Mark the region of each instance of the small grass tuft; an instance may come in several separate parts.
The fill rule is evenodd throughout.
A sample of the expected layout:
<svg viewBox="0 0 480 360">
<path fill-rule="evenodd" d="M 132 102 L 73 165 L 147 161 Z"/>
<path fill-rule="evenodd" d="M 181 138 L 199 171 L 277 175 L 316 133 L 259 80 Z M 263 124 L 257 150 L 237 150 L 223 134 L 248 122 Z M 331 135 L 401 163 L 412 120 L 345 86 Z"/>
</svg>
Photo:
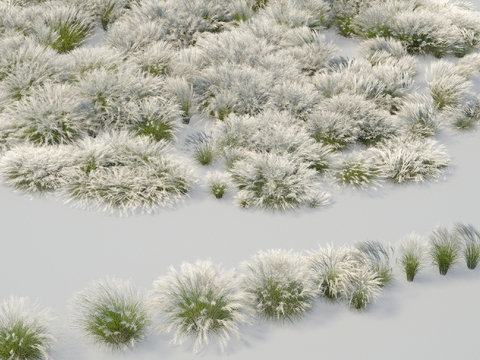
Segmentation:
<svg viewBox="0 0 480 360">
<path fill-rule="evenodd" d="M 466 225 L 462 223 L 456 223 L 453 230 L 454 234 L 460 242 L 462 252 L 468 268 L 472 270 L 476 268 L 480 260 L 480 232 L 472 225 Z"/>
<path fill-rule="evenodd" d="M 342 286 L 341 291 L 342 296 L 347 302 L 350 308 L 360 311 L 367 308 L 374 300 L 380 296 L 382 285 L 377 272 L 365 266 L 359 266 L 349 271 L 343 273 L 341 277 Z"/>
<path fill-rule="evenodd" d="M 461 255 L 460 245 L 455 237 L 443 226 L 438 226 L 429 236 L 429 255 L 433 265 L 439 269 L 440 275 L 446 275 L 449 269 L 456 265 Z"/>
<path fill-rule="evenodd" d="M 377 241 L 363 241 L 355 243 L 355 246 L 361 256 L 359 259 L 359 264 L 366 266 L 376 273 L 378 278 L 380 287 L 385 287 L 391 285 L 395 279 L 392 264 L 394 252 L 394 248 L 391 244 L 385 245 Z"/>
<path fill-rule="evenodd" d="M 397 248 L 399 253 L 399 257 L 397 259 L 406 275 L 407 281 L 412 282 L 419 271 L 422 267 L 425 259 L 425 248 L 421 241 L 421 237 L 414 233 L 408 235 L 402 240 Z"/>
<path fill-rule="evenodd" d="M 212 137 L 203 132 L 198 132 L 188 136 L 186 140 L 187 151 L 191 153 L 195 161 L 201 165 L 206 166 L 211 165 L 216 157 L 216 153 L 214 149 L 212 141 Z"/>
<path fill-rule="evenodd" d="M 207 189 L 218 199 L 222 198 L 224 194 L 233 188 L 233 183 L 230 174 L 217 171 L 215 172 L 208 172 L 205 178 L 205 184 Z"/>
</svg>

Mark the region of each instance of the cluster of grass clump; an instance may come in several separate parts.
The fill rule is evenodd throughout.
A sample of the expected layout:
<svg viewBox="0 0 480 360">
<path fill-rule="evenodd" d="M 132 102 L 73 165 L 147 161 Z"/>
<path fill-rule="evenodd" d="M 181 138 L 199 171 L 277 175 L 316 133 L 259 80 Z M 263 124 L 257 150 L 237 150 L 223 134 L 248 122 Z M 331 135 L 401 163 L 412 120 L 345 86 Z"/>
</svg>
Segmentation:
<svg viewBox="0 0 480 360">
<path fill-rule="evenodd" d="M 335 27 L 342 36 L 358 36 L 365 39 L 385 38 L 400 41 L 409 54 L 430 54 L 436 57 L 443 57 L 449 55 L 462 57 L 478 49 L 480 42 L 478 31 L 480 24 L 478 13 L 471 7 L 462 3 L 448 2 L 428 2 L 420 1 L 400 2 L 393 0 L 375 2 L 360 0 L 329 0 L 330 10 L 329 24 Z"/>
<path fill-rule="evenodd" d="M 53 319 L 51 317 L 51 311 L 48 309 L 38 312 L 39 304 L 30 305 L 28 298 L 17 298 L 12 296 L 9 300 L 4 301 L 0 309 L 0 357 L 3 359 L 28 360 L 49 360 L 49 354 L 53 348 L 53 342 L 57 339 L 48 328 Z"/>
<path fill-rule="evenodd" d="M 177 0 L 94 0 L 52 1 L 3 2 L 0 9 L 0 100 L 0 151 L 21 153 L 26 145 L 50 148 L 52 152 L 81 151 L 86 142 L 102 142 L 107 133 L 129 131 L 131 137 L 148 138 L 149 146 L 177 150 L 193 117 L 210 123 L 211 136 L 201 132 L 186 139 L 191 157 L 200 164 L 224 166 L 234 185 L 210 179 L 210 191 L 219 198 L 228 187 L 236 191 L 235 204 L 244 208 L 253 206 L 265 210 L 280 211 L 324 205 L 327 197 L 321 190 L 322 181 L 334 180 L 337 185 L 366 189 L 385 179 L 396 184 L 437 180 L 451 161 L 434 139 L 445 118 L 457 129 L 473 129 L 478 122 L 478 101 L 471 100 L 471 78 L 480 72 L 480 57 L 474 52 L 479 46 L 480 22 L 469 7 L 452 3 L 345 0 L 314 1 L 280 0 L 265 1 Z M 55 171 L 53 164 L 60 155 L 34 169 L 29 162 L 21 175 L 4 175 L 4 182 L 27 192 L 58 192 L 69 202 L 123 213 L 150 212 L 161 206 L 169 206 L 185 196 L 194 184 L 178 158 L 160 156 L 166 161 L 132 161 L 124 150 L 125 161 L 117 159 L 88 173 L 75 164 L 66 171 L 61 159 Z M 352 60 L 337 55 L 339 48 L 325 39 L 324 28 L 335 27 L 344 35 L 364 38 Z M 418 59 L 413 54 L 464 56 L 456 63 L 441 60 L 432 64 L 427 73 L 425 96 L 415 91 Z M 104 32 L 104 46 L 93 48 L 84 44 L 96 31 Z"/>
<path fill-rule="evenodd" d="M 151 320 L 146 301 L 142 295 L 135 291 L 131 283 L 109 278 L 105 281 L 93 282 L 90 288 L 77 293 L 71 301 L 71 307 L 73 312 L 72 319 L 74 326 L 82 331 L 84 336 L 100 348 L 115 351 L 123 351 L 133 348 L 146 337 Z"/>
</svg>

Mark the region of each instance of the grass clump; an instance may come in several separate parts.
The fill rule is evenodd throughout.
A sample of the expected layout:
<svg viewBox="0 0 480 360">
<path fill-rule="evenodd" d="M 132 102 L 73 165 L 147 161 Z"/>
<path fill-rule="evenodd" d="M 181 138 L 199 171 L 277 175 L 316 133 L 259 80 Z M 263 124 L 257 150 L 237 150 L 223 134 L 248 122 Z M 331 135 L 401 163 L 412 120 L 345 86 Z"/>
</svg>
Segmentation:
<svg viewBox="0 0 480 360">
<path fill-rule="evenodd" d="M 342 297 L 346 300 L 349 307 L 356 310 L 360 311 L 367 308 L 373 301 L 380 296 L 382 285 L 377 272 L 366 266 L 357 266 L 350 271 L 342 273 L 341 282 L 342 283 L 341 290 Z"/>
<path fill-rule="evenodd" d="M 246 159 L 235 162 L 230 171 L 233 179 L 240 191 L 236 194 L 236 202 L 241 207 L 247 208 L 253 205 L 264 210 L 277 211 L 293 210 L 306 205 L 312 207 L 327 204 L 329 195 L 321 191 L 316 170 L 310 168 L 310 163 L 301 162 L 290 156 L 267 153 L 251 153 Z"/>
<path fill-rule="evenodd" d="M 225 193 L 233 188 L 233 183 L 230 174 L 216 171 L 214 172 L 208 172 L 205 178 L 205 185 L 208 191 L 212 193 L 217 199 L 221 199 Z"/>
<path fill-rule="evenodd" d="M 474 131 L 480 122 L 480 96 L 468 102 L 460 111 L 459 114 L 455 114 L 452 126 L 459 131 Z"/>
<path fill-rule="evenodd" d="M 0 161 L 0 173 L 3 183 L 17 191 L 26 193 L 30 195 L 46 193 L 50 193 L 60 189 L 68 184 L 71 179 L 67 170 L 74 165 L 76 155 L 75 148 L 68 146 L 36 146 L 29 144 L 19 145 L 6 152 Z"/>
<path fill-rule="evenodd" d="M 441 127 L 440 123 L 438 120 L 437 112 L 432 103 L 431 99 L 424 97 L 422 98 L 414 98 L 413 101 L 405 103 L 401 106 L 397 114 L 399 118 L 403 123 L 408 133 L 414 136 L 429 137 L 435 136 L 439 131 Z"/>
<path fill-rule="evenodd" d="M 352 254 L 350 250 L 343 247 L 336 250 L 330 245 L 325 249 L 321 247 L 316 251 L 309 252 L 308 262 L 312 272 L 313 280 L 318 290 L 320 297 L 328 301 L 339 301 L 342 297 L 341 291 L 342 287 L 342 274 L 351 270 L 353 265 L 352 258 Z"/>
<path fill-rule="evenodd" d="M 199 164 L 203 166 L 207 166 L 212 164 L 216 157 L 216 153 L 213 145 L 212 138 L 211 134 L 207 134 L 203 132 L 198 132 L 188 136 L 186 140 L 187 151 L 190 152 L 194 160 Z"/>
<path fill-rule="evenodd" d="M 377 274 L 377 278 L 379 281 L 379 286 L 382 287 L 390 286 L 395 279 L 393 272 L 392 262 L 395 248 L 391 245 L 386 245 L 376 241 L 362 241 L 356 243 L 355 246 L 359 252 L 360 256 L 358 260 L 360 264 L 367 267 L 375 273 Z"/>
<path fill-rule="evenodd" d="M 418 138 L 411 135 L 410 136 L 398 137 L 390 139 L 371 150 L 375 153 L 376 160 L 376 164 L 384 179 L 396 184 L 400 184 L 410 182 L 416 182 L 418 183 L 431 180 L 437 180 L 448 166 L 450 165 L 451 161 L 446 152 L 445 147 L 433 139 Z"/>
<path fill-rule="evenodd" d="M 378 184 L 376 180 L 379 176 L 379 172 L 374 165 L 374 163 L 364 156 L 357 156 L 352 158 L 348 158 L 344 160 L 337 166 L 333 169 L 333 177 L 337 185 L 342 186 L 352 186 L 352 187 L 365 190 Z"/>
<path fill-rule="evenodd" d="M 468 269 L 474 270 L 478 264 L 480 260 L 480 232 L 472 225 L 466 225 L 462 223 L 455 223 L 453 231 L 454 234 L 460 242 L 461 246 L 461 251 L 466 262 Z"/>
<path fill-rule="evenodd" d="M 118 280 L 108 277 L 106 281 L 97 281 L 92 283 L 90 288 L 77 293 L 71 301 L 71 307 L 74 312 L 72 320 L 75 327 L 81 330 L 84 336 L 102 349 L 107 349 L 113 351 L 125 351 L 133 348 L 146 337 L 150 321 L 150 316 L 147 310 L 146 301 L 140 293 L 136 292 L 131 282 Z"/>
<path fill-rule="evenodd" d="M 8 360 L 50 360 L 49 353 L 53 348 L 52 344 L 56 339 L 48 329 L 48 325 L 53 320 L 50 316 L 51 312 L 49 309 L 38 312 L 38 304 L 30 305 L 28 298 L 17 298 L 12 296 L 9 300 L 4 301 L 0 309 L 0 358 Z"/>
<path fill-rule="evenodd" d="M 425 258 L 425 246 L 421 242 L 421 237 L 413 232 L 412 234 L 408 235 L 403 239 L 401 241 L 397 248 L 399 255 L 397 259 L 406 275 L 407 281 L 412 282 L 414 278 L 422 268 Z"/>
<path fill-rule="evenodd" d="M 429 255 L 432 262 L 432 265 L 438 268 L 440 275 L 446 275 L 449 269 L 450 269 L 457 264 L 461 256 L 461 250 L 460 245 L 455 236 L 448 231 L 449 230 L 442 226 L 438 226 L 429 236 Z"/>
<path fill-rule="evenodd" d="M 311 277 L 307 260 L 302 256 L 291 251 L 279 250 L 271 250 L 266 252 L 261 251 L 249 261 L 242 263 L 241 267 L 249 273 L 244 284 L 245 290 L 253 296 L 252 305 L 260 319 L 269 322 L 283 324 L 287 322 L 294 323 L 302 319 L 305 314 L 310 311 L 317 295 L 314 284 Z"/>
<path fill-rule="evenodd" d="M 151 293 L 152 297 L 149 304 L 151 311 L 158 316 L 156 330 L 160 332 L 175 332 L 172 342 L 178 344 L 184 343 L 189 337 L 195 340 L 193 350 L 198 353 L 204 343 L 208 344 L 211 338 L 218 339 L 222 348 L 226 345 L 231 333 L 239 336 L 238 325 L 250 322 L 251 311 L 247 305 L 250 296 L 239 287 L 243 277 L 237 275 L 235 270 L 224 271 L 221 266 L 215 267 L 208 261 L 198 261 L 194 264 L 185 263 L 181 264 L 181 274 L 171 267 L 168 275 L 157 279 L 154 283 L 154 288 Z"/>
</svg>

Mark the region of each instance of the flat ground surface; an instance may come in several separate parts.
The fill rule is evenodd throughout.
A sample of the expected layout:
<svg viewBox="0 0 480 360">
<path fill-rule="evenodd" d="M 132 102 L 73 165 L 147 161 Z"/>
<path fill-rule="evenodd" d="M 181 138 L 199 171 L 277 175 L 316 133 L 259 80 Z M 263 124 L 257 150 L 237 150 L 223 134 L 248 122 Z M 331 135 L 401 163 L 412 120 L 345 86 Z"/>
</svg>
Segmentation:
<svg viewBox="0 0 480 360">
<path fill-rule="evenodd" d="M 480 228 L 480 192 L 477 187 L 480 176 L 480 131 L 460 135 L 445 128 L 437 139 L 447 147 L 453 163 L 447 176 L 436 183 L 395 187 L 389 186 L 364 192 L 346 189 L 330 189 L 334 201 L 327 207 L 274 215 L 253 210 L 242 210 L 234 206 L 231 197 L 217 201 L 197 187 L 186 202 L 156 215 L 121 218 L 97 212 L 73 209 L 51 198 L 29 198 L 0 186 L 2 245 L 0 256 L 0 299 L 7 299 L 10 295 L 25 296 L 39 300 L 42 306 L 52 308 L 58 320 L 58 331 L 65 337 L 58 345 L 53 359 L 78 360 L 99 360 L 122 359 L 135 360 L 212 358 L 249 359 L 413 359 L 450 359 L 473 358 L 477 357 L 480 314 L 480 268 L 472 272 L 462 265 L 443 278 L 431 268 L 427 268 L 410 284 L 400 277 L 369 310 L 361 314 L 351 312 L 342 305 L 334 306 L 320 304 L 302 323 L 281 328 L 257 323 L 242 328 L 242 340 L 232 339 L 223 354 L 217 345 L 207 347 L 197 356 L 193 355 L 191 343 L 180 346 L 169 346 L 171 335 L 153 335 L 133 352 L 122 354 L 101 353 L 78 337 L 78 333 L 65 327 L 69 311 L 66 305 L 75 292 L 83 289 L 93 280 L 103 279 L 107 276 L 133 280 L 137 288 L 148 291 L 157 277 L 165 275 L 172 264 L 177 270 L 182 262 L 194 262 L 198 259 L 209 259 L 228 268 L 235 267 L 260 250 L 277 249 L 309 250 L 331 243 L 336 247 L 362 240 L 377 240 L 394 243 L 412 231 L 426 236 L 438 224 L 449 226 L 457 220 Z M 341 38 L 329 33 L 328 38 L 343 49 L 341 54 L 352 56 L 358 42 Z M 424 69 L 433 59 L 425 58 L 417 84 L 422 87 Z M 475 90 L 480 94 L 480 80 L 477 76 Z M 480 9 L 480 0 L 474 4 Z"/>
</svg>

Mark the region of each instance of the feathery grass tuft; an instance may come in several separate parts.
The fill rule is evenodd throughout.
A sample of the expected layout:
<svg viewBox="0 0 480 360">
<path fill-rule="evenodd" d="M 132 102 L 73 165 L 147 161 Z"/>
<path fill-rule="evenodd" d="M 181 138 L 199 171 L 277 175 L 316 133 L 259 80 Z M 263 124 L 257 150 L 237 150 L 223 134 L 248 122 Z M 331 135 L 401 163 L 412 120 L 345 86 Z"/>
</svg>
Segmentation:
<svg viewBox="0 0 480 360">
<path fill-rule="evenodd" d="M 392 266 L 394 251 L 394 246 L 390 245 L 391 244 L 386 245 L 376 241 L 363 241 L 355 243 L 355 246 L 361 255 L 359 259 L 359 265 L 366 266 L 376 273 L 378 278 L 380 287 L 386 287 L 391 285 L 395 279 L 393 272 L 393 266 Z"/>
<path fill-rule="evenodd" d="M 0 309 L 0 359 L 23 360 L 50 360 L 49 353 L 53 348 L 52 344 L 56 339 L 48 329 L 48 325 L 52 320 L 49 309 L 38 312 L 38 304 L 30 305 L 28 298 L 17 298 L 12 296 L 9 300 L 4 301 Z"/>
<path fill-rule="evenodd" d="M 480 95 L 478 97 L 466 103 L 463 107 L 458 114 L 454 114 L 454 119 L 452 123 L 452 126 L 459 131 L 474 131 L 480 122 Z"/>
<path fill-rule="evenodd" d="M 72 321 L 75 327 L 81 330 L 84 336 L 100 348 L 114 351 L 124 351 L 134 348 L 140 342 L 145 339 L 151 321 L 146 301 L 140 293 L 136 292 L 131 282 L 118 280 L 114 278 L 107 278 L 106 281 L 97 281 L 92 283 L 91 287 L 77 293 L 71 301 L 71 309 L 73 310 Z"/>
<path fill-rule="evenodd" d="M 259 318 L 265 321 L 283 324 L 287 322 L 293 323 L 299 321 L 312 307 L 317 294 L 311 276 L 306 258 L 291 251 L 279 250 L 270 250 L 266 252 L 261 251 L 249 261 L 241 263 L 241 267 L 249 273 L 244 284 L 245 290 L 253 296 L 253 305 Z"/>
<path fill-rule="evenodd" d="M 203 132 L 198 132 L 188 136 L 186 139 L 186 148 L 188 152 L 190 152 L 194 160 L 201 165 L 206 166 L 211 165 L 215 159 L 216 153 L 212 142 L 212 138 L 211 134 L 207 134 Z"/>
<path fill-rule="evenodd" d="M 382 286 L 377 272 L 366 266 L 357 266 L 350 271 L 342 273 L 341 280 L 341 292 L 342 296 L 347 302 L 350 308 L 360 311 L 366 308 L 380 296 Z"/>
<path fill-rule="evenodd" d="M 456 237 L 460 241 L 462 253 L 467 265 L 468 269 L 475 269 L 478 264 L 480 260 L 480 232 L 472 225 L 466 225 L 462 223 L 456 223 L 454 226 L 453 232 Z"/>
<path fill-rule="evenodd" d="M 234 185 L 230 174 L 216 171 L 214 172 L 208 172 L 205 178 L 205 185 L 208 191 L 214 195 L 218 199 L 222 198 L 224 194 L 232 189 Z"/>
<path fill-rule="evenodd" d="M 361 154 L 356 156 L 352 156 L 344 160 L 333 169 L 333 177 L 337 185 L 342 186 L 352 186 L 352 187 L 365 190 L 369 188 L 375 188 L 378 183 L 376 180 L 380 174 L 373 161 L 366 155 Z"/>
<path fill-rule="evenodd" d="M 461 256 L 461 252 L 460 245 L 456 237 L 449 232 L 444 226 L 437 226 L 429 236 L 429 255 L 433 265 L 439 269 L 440 275 L 446 275 L 449 269 L 450 269 L 457 264 Z"/>
<path fill-rule="evenodd" d="M 422 268 L 424 264 L 425 258 L 425 246 L 421 242 L 422 237 L 414 233 L 408 235 L 403 239 L 401 241 L 397 248 L 399 255 L 397 259 L 406 275 L 407 281 L 411 282 L 418 273 Z"/>
<path fill-rule="evenodd" d="M 151 294 L 152 298 L 149 303 L 150 310 L 159 317 L 156 328 L 160 332 L 176 332 L 171 343 L 182 344 L 189 338 L 195 339 L 193 350 L 198 353 L 204 343 L 208 344 L 211 339 L 217 339 L 223 349 L 232 334 L 239 336 L 238 325 L 251 322 L 251 310 L 248 306 L 249 296 L 241 287 L 242 276 L 238 276 L 234 269 L 227 271 L 223 270 L 221 266 L 215 267 L 208 261 L 198 261 L 194 264 L 185 263 L 181 264 L 181 274 L 171 267 L 168 275 L 161 277 L 154 282 L 154 288 Z"/>
<path fill-rule="evenodd" d="M 336 250 L 332 246 L 328 245 L 326 249 L 319 247 L 319 249 L 315 251 L 309 252 L 308 261 L 311 269 L 314 282 L 322 299 L 329 301 L 339 301 L 342 296 L 341 292 L 342 286 L 342 274 L 351 270 L 354 264 L 352 260 L 352 250 L 342 247 Z"/>
</svg>

